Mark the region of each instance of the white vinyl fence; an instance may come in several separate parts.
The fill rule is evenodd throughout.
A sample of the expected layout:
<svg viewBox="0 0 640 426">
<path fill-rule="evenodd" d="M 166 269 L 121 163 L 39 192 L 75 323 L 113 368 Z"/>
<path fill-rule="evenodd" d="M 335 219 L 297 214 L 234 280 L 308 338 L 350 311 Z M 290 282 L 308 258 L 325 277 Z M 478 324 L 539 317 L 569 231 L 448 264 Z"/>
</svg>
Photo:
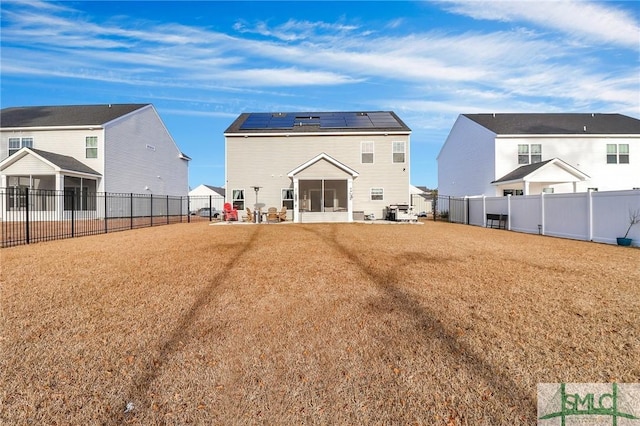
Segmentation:
<svg viewBox="0 0 640 426">
<path fill-rule="evenodd" d="M 498 214 L 507 215 L 506 229 L 514 231 L 605 243 L 616 244 L 616 237 L 623 237 L 629 226 L 629 215 L 636 211 L 640 211 L 640 190 L 593 192 L 496 197 L 477 196 L 456 198 L 439 197 L 438 212 L 446 211 L 450 221 L 486 227 L 487 214 Z M 627 237 L 633 239 L 632 246 L 640 246 L 640 223 L 631 228 Z"/>
</svg>

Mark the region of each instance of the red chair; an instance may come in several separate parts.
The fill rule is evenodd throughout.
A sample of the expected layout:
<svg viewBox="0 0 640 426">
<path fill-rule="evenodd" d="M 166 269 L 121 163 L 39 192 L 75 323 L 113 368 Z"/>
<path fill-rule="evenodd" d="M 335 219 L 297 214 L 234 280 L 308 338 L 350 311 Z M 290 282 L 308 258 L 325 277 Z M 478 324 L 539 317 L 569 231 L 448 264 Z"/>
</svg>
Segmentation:
<svg viewBox="0 0 640 426">
<path fill-rule="evenodd" d="M 223 207 L 223 216 L 225 221 L 238 221 L 238 214 L 237 209 L 233 208 L 231 204 L 229 203 L 225 203 Z"/>
</svg>

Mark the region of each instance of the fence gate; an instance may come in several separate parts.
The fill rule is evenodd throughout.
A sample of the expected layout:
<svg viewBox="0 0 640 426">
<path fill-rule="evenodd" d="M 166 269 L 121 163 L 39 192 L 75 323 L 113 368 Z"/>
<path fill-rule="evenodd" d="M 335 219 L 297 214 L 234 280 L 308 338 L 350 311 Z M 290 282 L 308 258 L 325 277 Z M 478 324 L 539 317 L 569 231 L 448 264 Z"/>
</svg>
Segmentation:
<svg viewBox="0 0 640 426">
<path fill-rule="evenodd" d="M 469 224 L 469 200 L 463 197 L 441 196 L 440 195 L 436 198 L 434 198 L 433 209 L 433 215 L 434 221 L 438 220 L 456 223 Z"/>
</svg>

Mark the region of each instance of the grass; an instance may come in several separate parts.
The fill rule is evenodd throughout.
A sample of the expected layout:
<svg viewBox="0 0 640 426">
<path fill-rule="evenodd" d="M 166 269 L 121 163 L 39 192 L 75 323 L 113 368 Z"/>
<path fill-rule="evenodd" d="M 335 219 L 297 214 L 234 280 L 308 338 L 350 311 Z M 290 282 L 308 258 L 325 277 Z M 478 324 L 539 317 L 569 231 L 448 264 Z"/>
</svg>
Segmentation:
<svg viewBox="0 0 640 426">
<path fill-rule="evenodd" d="M 310 225 L 236 225 L 180 224 L 3 249 L 1 255 L 0 424 L 374 424 L 511 425 L 536 423 L 536 384 L 550 382 L 639 382 L 640 372 L 640 250 L 429 221 L 423 225 L 320 224 Z"/>
</svg>

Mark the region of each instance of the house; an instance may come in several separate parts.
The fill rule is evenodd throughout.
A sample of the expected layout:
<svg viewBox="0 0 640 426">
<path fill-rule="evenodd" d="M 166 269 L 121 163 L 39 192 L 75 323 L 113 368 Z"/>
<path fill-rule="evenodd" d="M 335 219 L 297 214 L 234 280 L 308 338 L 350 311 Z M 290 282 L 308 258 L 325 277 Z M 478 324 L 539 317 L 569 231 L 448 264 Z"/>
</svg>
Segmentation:
<svg viewBox="0 0 640 426">
<path fill-rule="evenodd" d="M 201 184 L 189 192 L 189 210 L 192 212 L 196 212 L 199 208 L 212 207 L 218 211 L 222 211 L 225 200 L 225 190 L 224 188 Z"/>
<path fill-rule="evenodd" d="M 188 163 L 190 158 L 181 152 L 152 104 L 105 104 L 96 105 L 21 107 L 5 108 L 0 111 L 0 188 L 23 188 L 91 193 L 101 192 L 170 195 L 186 196 L 188 189 Z"/>
<path fill-rule="evenodd" d="M 433 195 L 431 191 L 425 186 L 415 186 L 411 185 L 410 189 L 411 197 L 411 205 L 413 208 L 413 210 L 416 214 L 429 213 L 432 211 L 432 205 Z"/>
<path fill-rule="evenodd" d="M 383 218 L 387 205 L 398 203 L 410 204 L 409 179 L 410 129 L 393 111 L 370 112 L 305 112 L 243 113 L 225 130 L 226 197 L 238 210 L 272 207 L 287 207 L 289 218 L 296 222 L 348 222 L 365 217 Z"/>
<path fill-rule="evenodd" d="M 640 187 L 640 120 L 619 114 L 463 114 L 458 117 L 438 155 L 438 189 L 440 194 L 453 196 L 478 195 L 494 196 L 550 193 L 585 192 L 591 189 L 603 191 L 631 189 Z"/>
</svg>

